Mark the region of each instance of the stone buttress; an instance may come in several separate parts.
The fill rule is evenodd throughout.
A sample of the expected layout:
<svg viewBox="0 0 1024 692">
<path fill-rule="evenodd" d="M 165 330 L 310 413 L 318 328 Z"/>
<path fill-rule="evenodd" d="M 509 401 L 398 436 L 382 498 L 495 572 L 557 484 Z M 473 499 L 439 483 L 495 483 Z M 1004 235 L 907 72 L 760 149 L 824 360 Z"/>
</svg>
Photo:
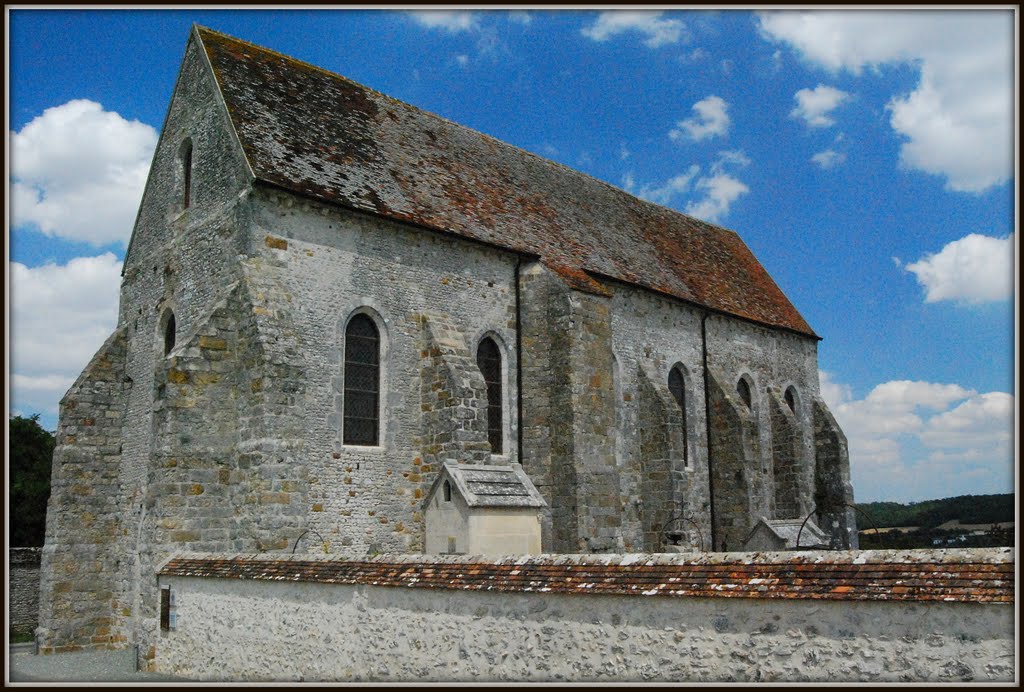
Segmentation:
<svg viewBox="0 0 1024 692">
<path fill-rule="evenodd" d="M 524 468 L 551 507 L 550 528 L 545 527 L 544 549 L 556 552 L 608 552 L 622 549 L 620 483 L 615 458 L 615 405 L 609 298 L 571 289 L 538 263 L 525 268 L 521 275 L 522 321 Z"/>
</svg>

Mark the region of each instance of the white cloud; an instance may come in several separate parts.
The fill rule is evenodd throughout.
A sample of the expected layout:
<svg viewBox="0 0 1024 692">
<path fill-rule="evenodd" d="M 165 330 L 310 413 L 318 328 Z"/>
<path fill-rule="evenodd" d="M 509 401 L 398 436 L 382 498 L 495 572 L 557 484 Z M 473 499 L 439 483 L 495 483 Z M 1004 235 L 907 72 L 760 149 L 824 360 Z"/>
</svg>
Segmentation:
<svg viewBox="0 0 1024 692">
<path fill-rule="evenodd" d="M 1012 489 L 1013 461 L 1011 447 L 1013 424 L 1013 396 L 1002 392 L 979 393 L 956 384 L 943 384 L 915 381 L 891 381 L 877 385 L 864 399 L 855 399 L 850 386 L 834 381 L 828 373 L 819 372 L 821 394 L 847 436 L 855 495 L 860 501 L 885 500 L 905 501 L 948 497 L 957 495 L 1008 492 Z"/>
<path fill-rule="evenodd" d="M 927 255 L 916 262 L 906 265 L 906 270 L 915 274 L 918 281 L 926 290 L 925 302 L 952 300 L 964 303 L 977 303 L 1008 300 L 1013 294 L 1013 279 L 1014 233 L 1005 238 L 997 238 L 973 234 L 947 244 L 939 253 Z"/>
<path fill-rule="evenodd" d="M 596 41 L 604 41 L 619 34 L 627 32 L 637 32 L 647 35 L 644 45 L 653 48 L 677 42 L 684 38 L 685 26 L 680 20 L 662 18 L 663 12 L 651 11 L 616 11 L 601 12 L 593 24 L 582 29 L 581 34 Z"/>
<path fill-rule="evenodd" d="M 847 158 L 845 153 L 840 152 L 830 149 L 816 153 L 811 157 L 811 161 L 823 169 L 831 169 L 842 164 Z"/>
<path fill-rule="evenodd" d="M 834 381 L 830 373 L 823 371 L 819 371 L 819 385 L 820 393 L 827 406 L 833 411 L 841 404 L 852 400 L 853 396 L 852 388 L 848 385 Z"/>
<path fill-rule="evenodd" d="M 49 264 L 33 268 L 11 261 L 10 292 L 10 367 L 13 374 L 11 400 L 21 409 L 55 414 L 59 399 L 116 326 L 121 262 L 110 252 L 98 256 L 74 258 L 65 265 Z"/>
<path fill-rule="evenodd" d="M 705 197 L 701 201 L 689 203 L 686 207 L 686 213 L 709 222 L 715 223 L 722 219 L 728 212 L 733 202 L 743 195 L 749 192 L 749 188 L 739 180 L 725 173 L 701 179 L 696 183 L 696 189 L 705 191 Z"/>
<path fill-rule="evenodd" d="M 470 60 L 468 55 L 463 54 L 455 55 L 455 60 L 457 64 L 461 67 L 466 67 Z"/>
<path fill-rule="evenodd" d="M 468 31 L 476 27 L 477 23 L 477 17 L 473 12 L 465 11 L 424 10 L 426 11 L 412 11 L 408 14 L 418 23 L 425 27 L 433 29 L 441 29 L 453 33 Z"/>
<path fill-rule="evenodd" d="M 976 193 L 1009 180 L 1013 170 L 1013 13 L 1009 11 L 867 11 L 773 12 L 759 14 L 762 33 L 769 38 L 790 44 L 806 59 L 832 71 L 846 70 L 854 74 L 892 64 L 912 64 L 920 67 L 920 81 L 913 93 L 893 96 L 888 105 L 892 129 L 905 138 L 899 158 L 903 166 L 945 177 L 948 189 Z"/>
<path fill-rule="evenodd" d="M 692 181 L 700 171 L 700 167 L 694 163 L 685 173 L 674 176 L 660 186 L 643 186 L 636 194 L 641 197 L 657 204 L 668 205 L 673 199 L 690 191 Z M 627 190 L 631 191 L 635 184 L 631 174 L 627 174 L 626 180 Z"/>
<path fill-rule="evenodd" d="M 812 127 L 827 127 L 834 124 L 834 120 L 830 117 L 830 113 L 850 97 L 848 93 L 830 86 L 820 84 L 814 89 L 801 89 L 794 95 L 797 105 L 791 113 L 792 117 L 802 119 L 808 125 Z"/>
<path fill-rule="evenodd" d="M 509 20 L 515 23 L 523 25 L 528 25 L 532 23 L 533 17 L 528 11 L 517 10 L 519 11 L 509 11 L 507 16 Z"/>
<path fill-rule="evenodd" d="M 960 455 L 987 445 L 1001 445 L 1009 448 L 1012 437 L 1013 396 L 1002 392 L 990 392 L 967 400 L 954 409 L 942 413 L 930 419 L 925 429 L 921 434 L 922 443 L 932 448 L 950 448 L 961 450 Z"/>
<path fill-rule="evenodd" d="M 11 213 L 13 226 L 35 225 L 43 234 L 100 245 L 129 239 L 158 135 L 152 127 L 137 121 L 127 121 L 117 113 L 105 111 L 100 104 L 86 100 L 74 100 L 62 105 L 47 109 L 17 132 L 11 132 Z"/>
<path fill-rule="evenodd" d="M 724 135 L 729 131 L 730 119 L 727 113 L 728 104 L 720 97 L 712 95 L 693 104 L 692 108 L 698 116 L 677 123 L 678 129 L 671 130 L 669 134 L 670 139 L 677 140 L 685 137 L 693 141 L 700 141 L 718 135 Z"/>
<path fill-rule="evenodd" d="M 715 224 L 727 215 L 733 202 L 743 195 L 749 192 L 749 188 L 739 180 L 726 172 L 726 166 L 746 167 L 751 160 L 740 150 L 719 152 L 718 159 L 712 164 L 709 176 L 702 177 L 695 184 L 695 189 L 704 192 L 703 199 L 690 202 L 685 209 L 686 213 Z"/>
<path fill-rule="evenodd" d="M 686 213 L 712 223 L 716 222 L 727 214 L 732 203 L 750 190 L 746 185 L 725 171 L 727 166 L 743 167 L 749 164 L 750 160 L 741 150 L 719 152 L 707 175 L 700 176 L 701 166 L 693 164 L 683 173 L 674 176 L 661 185 L 644 184 L 638 190 L 632 171 L 623 175 L 623 189 L 651 202 L 668 206 L 679 198 L 692 193 L 700 193 L 703 197 L 688 202 L 685 207 Z"/>
</svg>

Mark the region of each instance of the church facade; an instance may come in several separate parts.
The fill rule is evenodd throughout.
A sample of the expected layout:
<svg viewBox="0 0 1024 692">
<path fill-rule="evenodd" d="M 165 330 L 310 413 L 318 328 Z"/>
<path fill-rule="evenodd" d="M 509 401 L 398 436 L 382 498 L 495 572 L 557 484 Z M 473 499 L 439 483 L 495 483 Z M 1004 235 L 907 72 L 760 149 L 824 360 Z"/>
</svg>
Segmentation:
<svg viewBox="0 0 1024 692">
<path fill-rule="evenodd" d="M 424 501 L 444 463 L 521 467 L 547 505 L 541 511 L 541 549 L 555 553 L 742 550 L 761 520 L 810 521 L 836 550 L 857 547 L 845 438 L 818 393 L 817 336 L 734 232 L 688 217 L 299 61 L 201 27 L 192 30 L 124 264 L 118 326 L 62 400 L 43 562 L 39 640 L 44 647 L 121 646 L 145 640 L 157 626 L 156 570 L 174 552 L 412 553 L 425 551 Z"/>
</svg>

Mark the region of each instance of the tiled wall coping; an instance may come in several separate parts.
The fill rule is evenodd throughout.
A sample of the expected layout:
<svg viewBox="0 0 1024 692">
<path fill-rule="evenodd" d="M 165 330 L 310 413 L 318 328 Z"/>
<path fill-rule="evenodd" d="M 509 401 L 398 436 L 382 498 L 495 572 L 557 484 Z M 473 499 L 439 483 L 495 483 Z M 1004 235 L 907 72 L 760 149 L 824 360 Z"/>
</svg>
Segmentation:
<svg viewBox="0 0 1024 692">
<path fill-rule="evenodd" d="M 171 558 L 159 571 L 162 576 L 242 579 L 465 590 L 684 597 L 728 597 L 843 600 L 972 602 L 1013 604 L 1014 600 L 1014 551 L 1008 548 L 935 550 L 741 553 L 550 555 L 496 557 L 437 555 L 382 555 L 374 556 L 181 553 Z"/>
</svg>

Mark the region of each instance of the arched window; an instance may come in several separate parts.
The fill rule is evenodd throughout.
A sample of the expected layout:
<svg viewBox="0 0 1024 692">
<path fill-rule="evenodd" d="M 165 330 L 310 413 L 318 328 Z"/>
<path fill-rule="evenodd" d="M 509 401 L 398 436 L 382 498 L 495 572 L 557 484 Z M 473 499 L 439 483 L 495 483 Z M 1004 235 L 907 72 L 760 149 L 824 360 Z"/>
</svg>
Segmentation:
<svg viewBox="0 0 1024 692">
<path fill-rule="evenodd" d="M 477 363 L 486 384 L 487 404 L 487 421 L 488 439 L 493 454 L 503 454 L 503 427 L 501 367 L 501 356 L 499 348 L 493 339 L 487 337 L 482 340 L 478 346 Z"/>
<path fill-rule="evenodd" d="M 752 398 L 749 384 L 745 378 L 741 378 L 737 384 L 737 391 L 741 399 L 748 409 L 752 409 Z"/>
<path fill-rule="evenodd" d="M 182 203 L 183 209 L 187 209 L 190 205 L 192 174 L 192 143 L 191 139 L 186 139 L 182 145 L 181 155 L 183 182 L 183 196 Z"/>
<path fill-rule="evenodd" d="M 679 406 L 682 417 L 682 433 L 683 455 L 684 465 L 689 467 L 688 450 L 688 431 L 686 402 L 685 381 L 683 374 L 679 367 L 673 367 L 669 374 L 668 385 L 670 391 Z"/>
<path fill-rule="evenodd" d="M 792 412 L 796 413 L 796 408 L 795 391 L 794 387 L 791 386 L 786 389 L 784 396 L 785 401 L 788 406 Z"/>
<path fill-rule="evenodd" d="M 365 314 L 357 314 L 349 321 L 345 333 L 344 398 L 343 444 L 372 446 L 379 444 L 379 384 L 380 378 L 379 365 L 380 339 L 377 327 L 373 320 Z"/>
<path fill-rule="evenodd" d="M 168 355 L 174 347 L 176 342 L 176 322 L 173 312 L 169 312 L 164 327 L 164 356 Z"/>
<path fill-rule="evenodd" d="M 450 502 L 452 493 L 451 492 L 451 486 L 450 481 L 446 480 L 443 485 L 443 496 L 445 502 Z"/>
</svg>

